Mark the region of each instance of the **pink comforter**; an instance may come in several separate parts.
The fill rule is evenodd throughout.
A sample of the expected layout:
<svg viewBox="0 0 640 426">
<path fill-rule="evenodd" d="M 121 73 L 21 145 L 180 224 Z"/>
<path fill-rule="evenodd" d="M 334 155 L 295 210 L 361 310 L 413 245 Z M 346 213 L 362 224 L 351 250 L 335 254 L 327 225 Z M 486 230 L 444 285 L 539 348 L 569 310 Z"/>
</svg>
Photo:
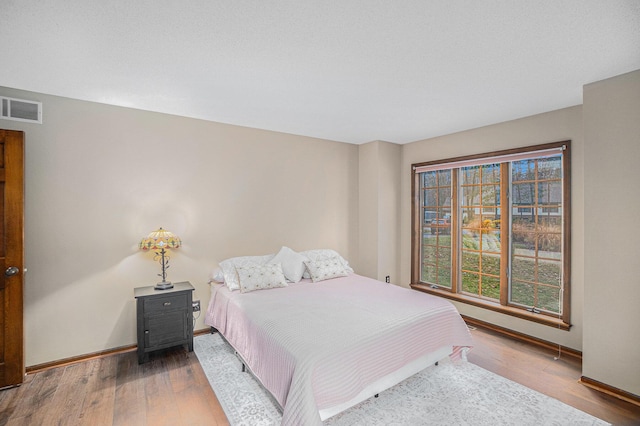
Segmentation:
<svg viewBox="0 0 640 426">
<path fill-rule="evenodd" d="M 214 285 L 205 323 L 218 329 L 243 358 L 250 368 L 283 408 L 283 425 L 313 425 L 322 423 L 318 411 L 350 400 L 369 384 L 389 374 L 425 354 L 445 346 L 454 347 L 452 358 L 459 357 L 461 348 L 472 346 L 472 339 L 466 325 L 453 305 L 447 300 L 357 275 L 353 273 L 347 277 L 312 283 L 307 280 L 286 287 L 247 293 L 231 292 L 223 285 Z"/>
</svg>

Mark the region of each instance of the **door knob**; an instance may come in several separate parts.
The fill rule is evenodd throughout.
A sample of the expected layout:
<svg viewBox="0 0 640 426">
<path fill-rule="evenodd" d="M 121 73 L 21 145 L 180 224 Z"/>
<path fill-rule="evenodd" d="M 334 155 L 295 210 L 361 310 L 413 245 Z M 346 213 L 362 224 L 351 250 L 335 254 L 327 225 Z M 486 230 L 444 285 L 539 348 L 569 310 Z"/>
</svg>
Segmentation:
<svg viewBox="0 0 640 426">
<path fill-rule="evenodd" d="M 19 268 L 18 268 L 14 266 L 7 268 L 5 272 L 5 276 L 9 277 L 15 275 L 19 273 Z"/>
</svg>

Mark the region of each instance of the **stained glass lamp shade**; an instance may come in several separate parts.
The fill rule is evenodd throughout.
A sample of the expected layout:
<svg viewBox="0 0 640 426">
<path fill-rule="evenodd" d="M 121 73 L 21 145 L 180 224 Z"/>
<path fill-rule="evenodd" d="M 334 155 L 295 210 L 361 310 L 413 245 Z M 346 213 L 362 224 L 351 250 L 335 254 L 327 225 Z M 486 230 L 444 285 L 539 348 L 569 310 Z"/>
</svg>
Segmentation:
<svg viewBox="0 0 640 426">
<path fill-rule="evenodd" d="M 146 237 L 141 240 L 139 244 L 139 248 L 144 251 L 149 250 L 157 250 L 154 259 L 160 262 L 162 269 L 162 273 L 157 275 L 162 278 L 162 281 L 156 284 L 155 289 L 162 290 L 173 288 L 173 284 L 169 281 L 166 280 L 166 271 L 169 267 L 169 260 L 170 258 L 166 249 L 178 249 L 181 245 L 181 239 L 177 236 L 169 231 L 165 230 L 162 227 L 157 230 L 152 232 Z"/>
</svg>

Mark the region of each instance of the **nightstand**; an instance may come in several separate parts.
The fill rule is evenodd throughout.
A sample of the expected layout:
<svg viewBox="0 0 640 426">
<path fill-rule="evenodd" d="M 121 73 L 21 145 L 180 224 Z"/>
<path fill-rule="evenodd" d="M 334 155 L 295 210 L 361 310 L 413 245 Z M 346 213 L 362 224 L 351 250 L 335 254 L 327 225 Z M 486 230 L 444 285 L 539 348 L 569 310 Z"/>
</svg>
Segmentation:
<svg viewBox="0 0 640 426">
<path fill-rule="evenodd" d="M 193 351 L 193 322 L 192 294 L 194 287 L 188 282 L 175 283 L 173 288 L 166 290 L 156 290 L 153 286 L 134 288 L 137 310 L 137 345 L 138 363 L 142 364 L 148 357 L 149 352 L 187 343 L 189 352 Z"/>
</svg>

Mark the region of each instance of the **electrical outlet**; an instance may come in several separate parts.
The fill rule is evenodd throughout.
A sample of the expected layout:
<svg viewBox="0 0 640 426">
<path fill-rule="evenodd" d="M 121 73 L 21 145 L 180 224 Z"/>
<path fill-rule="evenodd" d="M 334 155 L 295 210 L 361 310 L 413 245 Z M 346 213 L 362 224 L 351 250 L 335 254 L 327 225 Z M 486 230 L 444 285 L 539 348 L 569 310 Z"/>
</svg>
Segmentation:
<svg viewBox="0 0 640 426">
<path fill-rule="evenodd" d="M 388 274 L 385 278 L 386 283 L 390 283 L 390 277 Z"/>
<path fill-rule="evenodd" d="M 194 300 L 196 301 L 192 301 L 192 304 L 193 312 L 199 312 L 201 308 L 200 305 L 200 301 L 198 300 Z"/>
</svg>

